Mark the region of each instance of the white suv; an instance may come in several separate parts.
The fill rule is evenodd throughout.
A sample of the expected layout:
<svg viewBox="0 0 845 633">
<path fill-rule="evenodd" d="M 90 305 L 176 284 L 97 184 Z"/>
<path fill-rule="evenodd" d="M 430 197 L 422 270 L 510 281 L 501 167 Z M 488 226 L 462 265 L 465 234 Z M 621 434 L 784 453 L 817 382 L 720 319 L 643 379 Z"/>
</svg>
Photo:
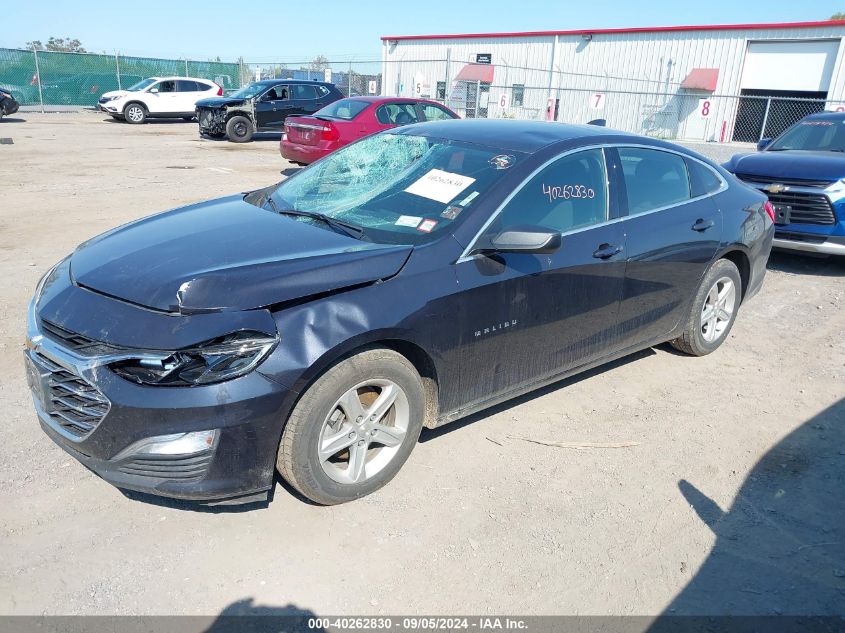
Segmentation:
<svg viewBox="0 0 845 633">
<path fill-rule="evenodd" d="M 185 77 L 152 77 L 137 83 L 125 90 L 119 90 L 104 93 L 98 101 L 98 108 L 115 118 L 135 124 L 144 123 L 147 118 L 183 118 L 189 121 L 195 116 L 195 104 L 198 100 L 223 94 L 222 88 L 211 80 Z"/>
</svg>

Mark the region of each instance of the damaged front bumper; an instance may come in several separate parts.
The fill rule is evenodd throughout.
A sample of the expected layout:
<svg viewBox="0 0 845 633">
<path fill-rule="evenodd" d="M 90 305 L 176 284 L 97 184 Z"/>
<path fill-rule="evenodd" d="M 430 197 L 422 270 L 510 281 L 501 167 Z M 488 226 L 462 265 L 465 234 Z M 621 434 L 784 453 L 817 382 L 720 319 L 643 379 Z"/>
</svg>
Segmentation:
<svg viewBox="0 0 845 633">
<path fill-rule="evenodd" d="M 72 337 L 61 339 L 61 329 L 41 321 L 33 301 L 29 309 L 25 355 L 27 378 L 40 424 L 49 438 L 92 471 L 118 488 L 168 497 L 214 503 L 252 501 L 272 487 L 276 453 L 283 421 L 282 406 L 291 391 L 257 371 L 223 383 L 190 387 L 160 387 L 137 384 L 121 378 L 108 365 L 126 351 L 100 350 L 90 353 L 75 349 Z"/>
<path fill-rule="evenodd" d="M 196 113 L 196 117 L 198 122 L 200 135 L 215 135 L 217 136 L 225 134 L 226 120 L 226 111 L 218 108 L 197 108 Z"/>
</svg>

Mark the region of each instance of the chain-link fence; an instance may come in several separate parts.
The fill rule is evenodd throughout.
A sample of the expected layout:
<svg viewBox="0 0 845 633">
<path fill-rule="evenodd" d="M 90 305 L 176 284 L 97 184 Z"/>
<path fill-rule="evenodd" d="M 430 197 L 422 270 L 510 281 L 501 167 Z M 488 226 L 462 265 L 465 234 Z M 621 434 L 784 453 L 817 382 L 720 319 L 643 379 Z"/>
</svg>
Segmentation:
<svg viewBox="0 0 845 633">
<path fill-rule="evenodd" d="M 103 92 L 127 88 L 145 78 L 153 76 L 188 76 L 213 80 L 225 90 L 236 89 L 242 85 L 244 77 L 243 64 L 212 61 L 202 61 L 183 59 L 166 59 L 82 53 L 71 53 L 0 48 L 0 89 L 10 92 L 21 105 L 64 105 L 93 106 Z"/>
<path fill-rule="evenodd" d="M 686 89 L 669 78 L 652 78 L 600 75 L 516 66 L 478 64 L 452 60 L 387 61 L 383 62 L 382 95 L 429 98 L 442 102 L 466 118 L 512 118 L 584 123 L 599 119 L 604 121 L 608 127 L 658 138 L 724 142 L 755 142 L 765 137 L 774 137 L 808 114 L 825 110 L 845 111 L 845 101 L 797 98 L 715 94 L 708 91 Z"/>
<path fill-rule="evenodd" d="M 366 60 L 364 61 L 334 61 L 322 62 L 316 67 L 313 62 L 244 62 L 245 74 L 252 80 L 275 79 L 286 79 L 312 81 L 325 81 L 335 84 L 342 93 L 347 96 L 382 95 L 382 60 Z"/>
<path fill-rule="evenodd" d="M 282 79 L 331 81 L 347 96 L 373 95 L 427 98 L 446 104 L 464 118 L 512 118 L 584 123 L 600 118 L 608 127 L 665 139 L 753 143 L 764 137 L 774 137 L 808 114 L 825 110 L 845 110 L 845 101 L 740 95 L 721 95 L 699 90 L 688 90 L 669 77 L 644 77 L 601 75 L 500 64 L 480 64 L 451 59 L 333 61 L 269 62 L 224 62 L 0 49 L 0 88 L 12 93 L 22 105 L 94 105 L 103 92 L 123 88 L 151 76 L 190 76 L 211 79 L 228 91 L 259 79 Z"/>
</svg>

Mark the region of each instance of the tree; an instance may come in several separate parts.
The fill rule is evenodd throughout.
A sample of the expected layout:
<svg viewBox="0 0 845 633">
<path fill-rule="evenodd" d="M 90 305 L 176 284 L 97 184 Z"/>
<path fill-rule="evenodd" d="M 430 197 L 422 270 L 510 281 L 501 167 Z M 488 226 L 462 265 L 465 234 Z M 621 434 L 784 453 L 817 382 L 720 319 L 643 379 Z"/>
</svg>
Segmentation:
<svg viewBox="0 0 845 633">
<path fill-rule="evenodd" d="M 835 12 L 830 18 L 830 20 L 845 20 L 845 13 L 841 12 Z"/>
<path fill-rule="evenodd" d="M 319 55 L 310 62 L 310 69 L 316 71 L 322 71 L 328 68 L 329 64 L 328 60 L 324 55 Z"/>
<path fill-rule="evenodd" d="M 30 49 L 63 52 L 87 53 L 86 49 L 82 47 L 81 43 L 78 39 L 50 37 L 45 45 L 39 40 L 32 41 L 26 43 L 26 47 Z"/>
</svg>

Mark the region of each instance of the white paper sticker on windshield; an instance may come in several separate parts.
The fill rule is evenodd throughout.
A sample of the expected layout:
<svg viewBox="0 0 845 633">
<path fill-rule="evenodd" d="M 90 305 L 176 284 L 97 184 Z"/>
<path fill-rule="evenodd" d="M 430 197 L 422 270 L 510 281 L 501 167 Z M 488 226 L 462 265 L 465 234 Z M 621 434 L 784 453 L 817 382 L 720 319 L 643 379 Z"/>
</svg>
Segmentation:
<svg viewBox="0 0 845 633">
<path fill-rule="evenodd" d="M 476 180 L 473 178 L 436 169 L 433 169 L 405 189 L 406 192 L 447 204 Z"/>
<path fill-rule="evenodd" d="M 395 225 L 400 226 L 405 226 L 415 228 L 419 225 L 422 220 L 422 217 L 414 216 L 408 216 L 402 215 L 396 220 Z"/>
</svg>

